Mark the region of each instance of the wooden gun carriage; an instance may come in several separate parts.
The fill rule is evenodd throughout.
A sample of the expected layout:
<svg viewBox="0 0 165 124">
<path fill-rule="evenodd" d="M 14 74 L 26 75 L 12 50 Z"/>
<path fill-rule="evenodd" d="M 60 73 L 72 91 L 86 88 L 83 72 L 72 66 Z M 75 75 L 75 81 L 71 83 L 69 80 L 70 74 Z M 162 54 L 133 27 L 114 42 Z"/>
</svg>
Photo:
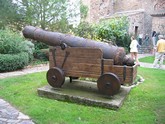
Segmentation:
<svg viewBox="0 0 165 124">
<path fill-rule="evenodd" d="M 94 78 L 98 79 L 97 81 L 97 85 L 99 92 L 100 92 L 107 95 L 113 95 L 119 92 L 121 85 L 125 85 L 126 84 L 131 85 L 134 81 L 136 77 L 137 73 L 137 67 L 136 65 L 132 66 L 128 66 L 124 65 L 123 66 L 119 65 L 114 65 L 114 63 L 113 59 L 104 59 L 102 50 L 97 48 L 93 48 L 73 47 L 67 47 L 66 49 L 62 49 L 58 47 L 51 47 L 49 53 L 49 64 L 50 68 L 47 73 L 47 80 L 49 84 L 53 87 L 59 88 L 63 85 L 65 81 L 65 77 L 70 77 L 70 81 L 72 81 L 72 78 L 77 77 L 83 77 Z"/>
<path fill-rule="evenodd" d="M 82 38 L 74 36 L 64 34 L 56 32 L 45 31 L 39 28 L 36 28 L 32 26 L 26 26 L 23 31 L 24 38 L 29 38 L 46 43 L 46 44 L 50 45 L 49 56 L 49 62 L 50 68 L 47 73 L 47 80 L 49 84 L 53 87 L 58 88 L 62 87 L 65 81 L 65 77 L 70 77 L 71 81 L 75 77 L 82 77 L 97 78 L 97 85 L 99 92 L 108 95 L 113 95 L 119 92 L 121 85 L 129 84 L 130 86 L 134 81 L 137 74 L 137 67 L 132 59 L 126 56 L 124 48 L 120 48 L 116 46 L 110 45 L 106 43 L 96 41 Z"/>
</svg>

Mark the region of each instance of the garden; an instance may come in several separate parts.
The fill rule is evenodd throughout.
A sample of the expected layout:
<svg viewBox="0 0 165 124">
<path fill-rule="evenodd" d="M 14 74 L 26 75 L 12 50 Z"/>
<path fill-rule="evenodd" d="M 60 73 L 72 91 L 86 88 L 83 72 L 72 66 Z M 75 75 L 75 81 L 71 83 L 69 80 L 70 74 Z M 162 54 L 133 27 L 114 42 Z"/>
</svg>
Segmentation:
<svg viewBox="0 0 165 124">
<path fill-rule="evenodd" d="M 138 67 L 138 74 L 144 78 L 144 82 L 132 88 L 132 89 L 121 108 L 117 110 L 106 109 L 104 108 L 77 104 L 49 99 L 38 96 L 37 89 L 46 85 L 47 85 L 46 72 L 41 72 L 23 75 L 22 76 L 10 77 L 4 79 L 0 79 L 0 97 L 25 114 L 31 117 L 34 123 L 39 124 L 110 124 L 108 123 L 117 124 L 165 124 L 165 94 L 164 79 L 165 71 L 151 68 Z M 110 20 L 102 20 L 96 24 L 91 24 L 84 21 L 87 16 L 88 9 L 85 5 L 81 4 L 80 8 L 81 18 L 80 24 L 76 27 L 75 27 L 67 21 L 67 15 L 64 10 L 66 9 L 65 2 L 65 0 L 58 1 L 49 1 L 45 0 L 37 1 L 33 0 L 29 1 L 23 1 L 19 4 L 14 3 L 9 0 L 0 0 L 0 73 L 3 73 L 20 70 L 29 66 L 44 63 L 48 63 L 48 50 L 49 46 L 38 41 L 26 39 L 22 36 L 22 29 L 27 25 L 32 25 L 47 30 L 55 31 L 95 40 L 126 48 L 125 49 L 126 53 L 129 53 L 130 35 L 128 32 L 128 20 L 126 17 L 118 18 L 114 18 Z M 152 63 L 154 58 L 150 57 L 140 59 L 141 62 L 145 62 Z M 39 11 L 35 9 L 46 8 Z M 55 11 L 54 8 L 58 8 Z"/>
</svg>

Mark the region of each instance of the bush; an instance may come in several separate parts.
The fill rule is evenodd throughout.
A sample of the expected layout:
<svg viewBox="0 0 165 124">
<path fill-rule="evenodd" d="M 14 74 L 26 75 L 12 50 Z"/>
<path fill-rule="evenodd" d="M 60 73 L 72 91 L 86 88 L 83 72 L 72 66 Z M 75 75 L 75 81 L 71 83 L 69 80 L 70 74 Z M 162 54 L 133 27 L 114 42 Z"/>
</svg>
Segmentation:
<svg viewBox="0 0 165 124">
<path fill-rule="evenodd" d="M 0 30 L 0 53 L 3 54 L 13 54 L 19 53 L 24 50 L 23 49 L 23 48 L 21 44 L 22 44 L 23 39 L 17 34 L 9 30 Z"/>
<path fill-rule="evenodd" d="M 34 41 L 35 50 L 44 49 L 48 48 L 49 46 L 46 44 L 38 41 Z"/>
<path fill-rule="evenodd" d="M 0 54 L 0 72 L 10 71 L 14 71 L 15 70 L 24 68 L 24 66 L 27 66 L 29 62 L 29 58 L 28 55 L 29 57 L 28 53 L 24 52 L 20 52 L 22 53 L 14 54 Z"/>
<path fill-rule="evenodd" d="M 99 23 L 95 25 L 95 31 L 97 39 L 102 40 L 102 41 L 105 40 L 111 41 L 118 46 L 127 47 L 128 47 L 129 42 L 128 38 L 129 36 L 128 32 L 128 28 L 129 24 L 127 18 L 125 17 L 121 17 L 123 18 L 113 18 L 109 20 L 104 20 Z"/>
<path fill-rule="evenodd" d="M 29 41 L 24 40 L 23 37 L 20 36 L 20 34 L 13 32 L 9 30 L 0 30 L 0 71 L 11 71 L 19 69 L 25 67 L 23 66 L 27 66 L 29 62 L 33 60 L 33 58 L 34 44 Z"/>
<path fill-rule="evenodd" d="M 48 57 L 47 54 L 42 50 L 44 49 L 48 49 L 49 47 L 47 44 L 37 41 L 35 43 L 34 41 L 35 51 L 34 49 L 34 54 L 33 55 L 35 59 L 43 60 L 44 61 L 48 61 Z"/>
<path fill-rule="evenodd" d="M 27 52 L 29 56 L 29 61 L 30 63 L 33 59 L 34 58 L 33 55 L 35 49 L 34 48 L 34 44 L 33 43 L 29 41 L 26 41 L 22 43 L 22 47 L 24 48 L 23 52 Z"/>
<path fill-rule="evenodd" d="M 38 50 L 35 50 L 34 53 L 34 58 L 45 61 L 48 61 L 49 57 L 48 59 L 49 55 L 48 57 L 49 53 L 49 49 L 42 49 Z"/>
<path fill-rule="evenodd" d="M 91 24 L 87 22 L 82 22 L 78 25 L 79 26 L 73 29 L 74 34 L 80 37 L 91 39 L 94 39 L 94 30 Z"/>
</svg>

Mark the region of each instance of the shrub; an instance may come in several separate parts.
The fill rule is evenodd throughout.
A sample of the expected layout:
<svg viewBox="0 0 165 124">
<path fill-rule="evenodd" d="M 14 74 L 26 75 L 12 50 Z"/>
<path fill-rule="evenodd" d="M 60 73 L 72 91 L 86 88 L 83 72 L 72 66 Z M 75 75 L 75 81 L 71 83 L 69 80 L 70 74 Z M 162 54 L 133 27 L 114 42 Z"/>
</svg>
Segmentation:
<svg viewBox="0 0 165 124">
<path fill-rule="evenodd" d="M 35 49 L 34 48 L 34 44 L 33 43 L 29 41 L 24 41 L 26 42 L 22 42 L 22 47 L 24 48 L 23 52 L 27 52 L 29 56 L 29 61 L 30 63 L 33 59 L 34 58 L 33 55 Z"/>
<path fill-rule="evenodd" d="M 49 46 L 46 44 L 38 41 L 34 41 L 35 50 L 44 49 L 48 48 Z"/>
<path fill-rule="evenodd" d="M 94 30 L 91 24 L 87 22 L 82 22 L 77 26 L 79 27 L 74 28 L 73 31 L 75 35 L 85 38 L 92 39 L 94 38 Z"/>
<path fill-rule="evenodd" d="M 35 50 L 34 53 L 34 58 L 45 61 L 48 61 L 49 57 L 48 59 L 49 55 L 48 57 L 49 51 L 49 49 L 41 49 L 39 50 Z"/>
<path fill-rule="evenodd" d="M 23 39 L 17 34 L 9 30 L 0 30 L 0 53 L 3 54 L 13 54 L 19 53 L 24 50 L 23 49 L 23 48 L 21 44 L 22 44 Z"/>
<path fill-rule="evenodd" d="M 49 61 L 48 60 L 47 54 L 42 50 L 44 49 L 48 49 L 49 46 L 47 44 L 37 41 L 35 43 L 34 41 L 35 50 L 34 51 L 34 55 L 33 53 L 34 57 L 34 58 L 45 61 Z"/>
<path fill-rule="evenodd" d="M 129 24 L 128 21 L 126 17 L 121 17 L 123 18 L 113 18 L 108 20 L 104 20 L 99 23 L 95 25 L 95 31 L 97 38 L 98 39 L 103 41 L 104 40 L 112 41 L 112 42 L 118 46 L 127 47 L 128 47 L 129 42 L 128 38 L 129 36 L 128 32 L 128 28 Z"/>
<path fill-rule="evenodd" d="M 34 44 L 29 41 L 24 40 L 19 34 L 11 31 L 7 29 L 8 30 L 0 30 L 0 71 L 11 71 L 16 70 L 22 68 L 27 65 L 28 65 L 29 62 L 33 60 L 33 58 Z"/>
<path fill-rule="evenodd" d="M 23 67 L 28 65 L 29 61 L 28 53 L 24 52 L 20 52 L 22 53 L 14 54 L 0 54 L 0 72 L 11 71 L 17 70 L 18 69 L 22 69 Z"/>
</svg>

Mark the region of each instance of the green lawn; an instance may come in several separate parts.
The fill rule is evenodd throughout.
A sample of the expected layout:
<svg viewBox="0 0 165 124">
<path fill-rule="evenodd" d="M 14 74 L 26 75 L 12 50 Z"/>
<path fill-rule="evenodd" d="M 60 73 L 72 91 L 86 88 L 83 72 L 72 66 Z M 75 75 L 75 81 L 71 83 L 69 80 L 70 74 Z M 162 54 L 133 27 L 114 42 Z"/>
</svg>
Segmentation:
<svg viewBox="0 0 165 124">
<path fill-rule="evenodd" d="M 149 57 L 140 58 L 139 61 L 142 62 L 149 63 L 153 63 L 154 61 L 155 56 L 147 56 Z M 165 59 L 163 64 L 165 65 Z"/>
<path fill-rule="evenodd" d="M 123 105 L 119 110 L 115 110 L 105 109 L 97 107 L 92 107 L 70 103 L 38 97 L 37 92 L 37 88 L 47 85 L 45 76 L 46 72 L 31 74 L 26 75 L 17 77 L 9 78 L 0 80 L 0 97 L 4 99 L 20 110 L 25 114 L 29 115 L 33 120 L 37 124 L 157 124 L 165 124 L 165 81 L 164 79 L 165 71 L 156 69 L 151 69 L 139 67 L 138 70 L 138 74 L 142 76 L 145 80 L 143 83 L 132 89 L 129 95 L 125 101 Z"/>
</svg>

